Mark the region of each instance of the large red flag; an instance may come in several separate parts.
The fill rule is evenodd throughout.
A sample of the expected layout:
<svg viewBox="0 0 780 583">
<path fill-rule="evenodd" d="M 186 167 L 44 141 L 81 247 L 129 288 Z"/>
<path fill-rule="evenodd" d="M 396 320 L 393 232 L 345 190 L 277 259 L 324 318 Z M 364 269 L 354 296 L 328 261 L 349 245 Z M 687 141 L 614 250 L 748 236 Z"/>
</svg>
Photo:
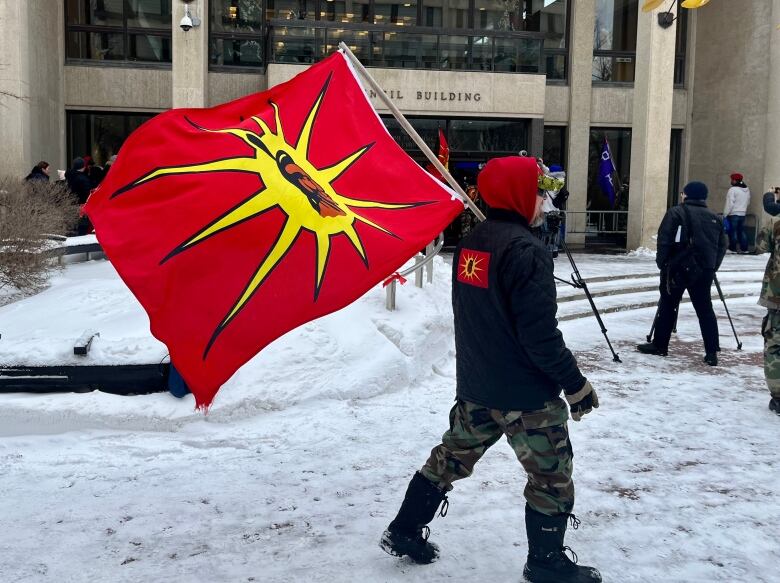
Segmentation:
<svg viewBox="0 0 780 583">
<path fill-rule="evenodd" d="M 168 346 L 171 357 L 201 406 L 209 406 L 220 386 L 242 365 L 270 342 L 301 324 L 346 306 L 389 275 L 429 242 L 463 210 L 463 204 L 404 153 L 387 132 L 343 54 L 336 53 L 289 81 L 265 91 L 214 108 L 169 110 L 146 123 L 128 138 L 106 179 L 90 198 L 86 208 L 101 244 L 115 268 L 149 314 L 152 334 Z"/>
</svg>

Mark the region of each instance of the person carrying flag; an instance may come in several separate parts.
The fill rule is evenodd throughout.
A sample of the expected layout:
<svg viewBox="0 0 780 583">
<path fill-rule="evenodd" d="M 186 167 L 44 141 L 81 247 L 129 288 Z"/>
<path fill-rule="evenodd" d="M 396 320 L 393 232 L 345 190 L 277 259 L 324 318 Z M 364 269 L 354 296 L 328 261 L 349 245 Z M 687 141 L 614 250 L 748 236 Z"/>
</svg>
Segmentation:
<svg viewBox="0 0 780 583">
<path fill-rule="evenodd" d="M 565 554 L 564 537 L 569 520 L 575 529 L 580 523 L 573 514 L 572 450 L 567 430 L 568 406 L 575 422 L 600 405 L 595 391 L 580 371 L 556 324 L 556 293 L 551 255 L 530 229 L 541 220 L 544 191 L 538 186 L 541 172 L 534 157 L 507 157 L 490 160 L 478 177 L 478 188 L 488 208 L 487 219 L 458 244 L 453 260 L 453 305 L 457 363 L 457 401 L 450 413 L 450 426 L 420 471 L 413 475 L 399 512 L 383 534 L 379 545 L 389 554 L 408 557 L 416 563 L 430 563 L 438 557 L 438 547 L 427 540 L 428 526 L 437 513 L 446 515 L 447 495 L 456 480 L 470 476 L 477 461 L 504 434 L 528 474 L 525 514 L 529 553 L 523 574 L 529 582 L 601 582 L 597 569 L 578 565 Z M 566 402 L 559 396 L 563 388 Z"/>
</svg>

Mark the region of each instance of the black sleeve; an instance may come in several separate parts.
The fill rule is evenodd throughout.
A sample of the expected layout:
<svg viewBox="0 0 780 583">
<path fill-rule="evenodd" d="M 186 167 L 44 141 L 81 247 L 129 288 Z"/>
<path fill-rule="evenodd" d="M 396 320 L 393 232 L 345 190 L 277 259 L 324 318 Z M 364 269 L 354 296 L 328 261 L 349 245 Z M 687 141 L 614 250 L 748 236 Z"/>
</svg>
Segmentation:
<svg viewBox="0 0 780 583">
<path fill-rule="evenodd" d="M 775 201 L 775 193 L 771 191 L 764 194 L 763 201 L 763 207 L 765 211 L 769 214 L 773 216 L 777 216 L 780 212 L 780 203 Z"/>
<path fill-rule="evenodd" d="M 675 243 L 678 228 L 682 225 L 682 221 L 673 208 L 668 211 L 664 217 L 658 229 L 657 244 L 656 263 L 659 269 L 663 270 L 672 253 Z"/>
<path fill-rule="evenodd" d="M 519 343 L 539 370 L 568 393 L 574 393 L 581 389 L 586 380 L 580 371 L 573 355 L 566 346 L 562 335 L 557 326 L 557 301 L 552 258 L 546 250 L 532 245 L 525 245 L 520 249 L 519 244 L 508 250 L 504 273 L 510 313 Z"/>
</svg>

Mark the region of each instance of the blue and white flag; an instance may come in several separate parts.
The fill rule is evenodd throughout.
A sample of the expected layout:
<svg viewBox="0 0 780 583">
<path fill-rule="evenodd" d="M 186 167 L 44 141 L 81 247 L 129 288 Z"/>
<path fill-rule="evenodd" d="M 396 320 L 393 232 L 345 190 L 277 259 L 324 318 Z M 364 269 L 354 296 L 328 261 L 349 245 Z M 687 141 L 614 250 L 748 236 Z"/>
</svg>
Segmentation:
<svg viewBox="0 0 780 583">
<path fill-rule="evenodd" d="M 614 182 L 614 177 L 616 170 L 612 157 L 608 141 L 605 139 L 603 145 L 599 167 L 598 178 L 598 183 L 600 187 L 609 200 L 610 207 L 614 209 L 616 197 L 616 190 Z"/>
</svg>

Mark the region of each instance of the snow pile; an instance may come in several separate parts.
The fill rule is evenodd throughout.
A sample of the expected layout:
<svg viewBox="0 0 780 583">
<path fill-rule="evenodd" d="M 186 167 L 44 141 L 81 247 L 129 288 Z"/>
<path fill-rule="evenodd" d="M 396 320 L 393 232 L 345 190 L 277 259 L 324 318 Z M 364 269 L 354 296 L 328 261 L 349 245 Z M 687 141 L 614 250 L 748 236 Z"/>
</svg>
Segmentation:
<svg viewBox="0 0 780 583">
<path fill-rule="evenodd" d="M 639 247 L 635 250 L 633 250 L 626 253 L 626 257 L 655 258 L 656 256 L 656 251 L 650 249 L 645 247 Z"/>
<path fill-rule="evenodd" d="M 367 398 L 410 387 L 434 370 L 446 369 L 453 356 L 452 319 L 450 304 L 450 268 L 442 258 L 436 258 L 434 284 L 418 290 L 411 281 L 397 290 L 397 311 L 390 313 L 385 308 L 385 291 L 378 286 L 347 308 L 307 324 L 278 339 L 237 372 L 220 390 L 208 415 L 211 421 L 225 421 L 248 417 L 264 411 L 284 409 L 308 400 Z M 0 343 L 0 364 L 9 365 L 158 363 L 167 357 L 167 348 L 150 335 L 148 317 L 107 261 L 72 265 L 44 292 L 0 308 L 3 327 Z M 170 430 L 202 417 L 195 409 L 192 396 L 179 401 L 166 393 L 128 398 L 95 392 L 87 394 L 35 395 L 19 394 L 0 395 L 0 435 L 47 426 L 47 431 L 94 427 L 113 427 Z M 99 331 L 86 358 L 73 355 L 72 345 L 86 328 Z"/>
</svg>

